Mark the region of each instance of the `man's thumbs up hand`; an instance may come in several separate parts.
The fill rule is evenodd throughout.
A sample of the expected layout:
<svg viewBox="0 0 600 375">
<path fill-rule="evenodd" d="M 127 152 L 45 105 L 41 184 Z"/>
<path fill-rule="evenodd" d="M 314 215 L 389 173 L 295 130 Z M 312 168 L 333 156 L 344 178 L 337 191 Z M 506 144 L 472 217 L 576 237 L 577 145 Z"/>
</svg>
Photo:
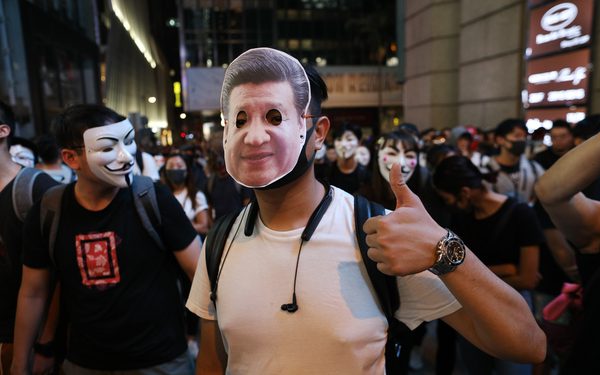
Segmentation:
<svg viewBox="0 0 600 375">
<path fill-rule="evenodd" d="M 366 234 L 366 241 L 369 247 L 368 256 L 377 263 L 378 269 L 385 274 L 400 276 L 414 274 L 430 268 L 435 262 L 435 249 L 438 241 L 446 234 L 446 230 L 440 227 L 429 215 L 418 197 L 410 190 L 403 178 L 400 165 L 396 164 L 391 168 L 390 179 L 391 188 L 396 198 L 396 210 L 385 216 L 377 216 L 366 221 L 363 227 Z"/>
</svg>

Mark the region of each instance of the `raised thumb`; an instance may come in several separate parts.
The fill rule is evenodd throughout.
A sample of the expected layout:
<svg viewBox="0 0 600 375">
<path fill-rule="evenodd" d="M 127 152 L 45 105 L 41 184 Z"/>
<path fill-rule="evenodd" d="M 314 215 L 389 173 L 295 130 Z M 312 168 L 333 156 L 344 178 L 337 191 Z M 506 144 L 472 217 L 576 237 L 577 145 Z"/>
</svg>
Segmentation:
<svg viewBox="0 0 600 375">
<path fill-rule="evenodd" d="M 411 203 L 413 199 L 413 194 L 412 192 L 404 180 L 401 170 L 401 166 L 398 162 L 392 166 L 390 173 L 390 186 L 396 198 L 396 208 L 402 207 L 407 205 Z"/>
</svg>

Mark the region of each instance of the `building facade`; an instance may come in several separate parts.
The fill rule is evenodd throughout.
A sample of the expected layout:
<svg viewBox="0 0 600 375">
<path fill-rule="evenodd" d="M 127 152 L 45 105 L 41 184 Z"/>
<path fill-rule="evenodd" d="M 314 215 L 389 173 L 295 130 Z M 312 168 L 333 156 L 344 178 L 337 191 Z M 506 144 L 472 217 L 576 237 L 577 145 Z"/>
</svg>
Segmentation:
<svg viewBox="0 0 600 375">
<path fill-rule="evenodd" d="M 535 17 L 536 13 L 544 15 L 557 5 L 553 14 L 548 13 L 546 20 L 570 17 L 560 5 L 565 1 L 516 0 L 483 1 L 475 0 L 405 0 L 405 19 L 406 31 L 405 43 L 406 71 L 404 113 L 406 120 L 418 124 L 421 129 L 431 127 L 440 128 L 460 125 L 475 125 L 484 128 L 492 128 L 502 120 L 509 117 L 527 117 L 536 105 L 528 101 L 528 80 L 533 68 L 531 64 L 536 58 L 528 55 L 530 26 L 542 19 Z M 600 65 L 600 23 L 596 21 L 587 45 L 591 52 L 586 76 L 589 80 L 584 107 L 588 114 L 600 112 L 600 74 L 593 74 L 591 67 Z M 560 112 L 549 112 L 537 121 L 543 123 L 547 116 L 562 115 L 565 108 L 573 108 L 574 102 L 566 100 L 562 102 L 545 103 L 544 109 L 560 109 Z M 593 8 L 592 19 L 600 18 L 600 7 L 593 1 L 589 1 Z M 574 51 L 586 47 L 581 45 L 571 45 L 565 50 Z M 544 57 L 557 56 L 561 51 L 545 52 Z M 590 12 L 588 7 L 580 13 Z"/>
</svg>

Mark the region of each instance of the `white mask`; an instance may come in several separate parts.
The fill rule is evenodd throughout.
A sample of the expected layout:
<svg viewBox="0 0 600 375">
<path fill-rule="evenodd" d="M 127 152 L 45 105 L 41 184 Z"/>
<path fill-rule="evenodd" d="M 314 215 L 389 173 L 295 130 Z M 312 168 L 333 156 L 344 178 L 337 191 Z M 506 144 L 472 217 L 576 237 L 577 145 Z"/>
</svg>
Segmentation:
<svg viewBox="0 0 600 375">
<path fill-rule="evenodd" d="M 349 131 L 345 131 L 341 137 L 334 140 L 334 144 L 336 152 L 338 156 L 344 159 L 348 159 L 352 157 L 355 153 L 358 147 L 359 143 L 358 139 L 353 132 Z"/>
<path fill-rule="evenodd" d="M 390 182 L 390 171 L 393 165 L 399 163 L 401 166 L 401 171 L 405 182 L 408 182 L 417 166 L 417 153 L 414 151 L 407 151 L 405 152 L 401 142 L 398 142 L 395 147 L 387 145 L 378 151 L 378 164 L 380 172 L 386 181 Z"/>
<path fill-rule="evenodd" d="M 363 146 L 359 146 L 356 151 L 355 158 L 358 163 L 364 166 L 368 165 L 370 161 L 370 153 L 367 147 Z"/>
<path fill-rule="evenodd" d="M 34 167 L 35 161 L 35 157 L 33 152 L 28 148 L 24 147 L 21 145 L 14 145 L 10 147 L 9 153 L 11 154 L 11 159 L 16 163 L 24 167 Z"/>
<path fill-rule="evenodd" d="M 320 149 L 316 150 L 315 155 L 315 160 L 319 160 L 324 159 L 326 155 L 327 149 L 325 145 L 323 145 Z"/>
<path fill-rule="evenodd" d="M 103 181 L 111 185 L 119 187 L 127 187 L 132 181 L 136 148 L 134 137 L 135 133 L 132 125 L 127 118 L 120 122 L 104 126 L 89 128 L 83 134 L 84 145 L 89 168 L 94 175 Z"/>
<path fill-rule="evenodd" d="M 255 48 L 242 54 L 230 64 L 228 69 L 235 71 L 249 59 L 260 68 L 260 64 L 271 64 L 275 60 L 277 64 L 285 64 L 287 69 L 303 76 L 303 82 L 295 87 L 288 81 L 270 81 L 259 83 L 244 83 L 235 86 L 230 90 L 228 108 L 222 108 L 222 121 L 225 127 L 223 138 L 224 158 L 227 171 L 236 182 L 250 188 L 259 188 L 267 186 L 281 179 L 293 170 L 297 163 L 305 141 L 307 124 L 303 115 L 307 113 L 310 100 L 310 85 L 304 69 L 298 60 L 280 51 L 268 48 Z M 295 104 L 295 92 L 302 92 L 308 99 L 301 114 Z M 231 78 L 226 72 L 223 88 L 229 86 Z M 224 107 L 224 90 L 220 98 Z"/>
</svg>

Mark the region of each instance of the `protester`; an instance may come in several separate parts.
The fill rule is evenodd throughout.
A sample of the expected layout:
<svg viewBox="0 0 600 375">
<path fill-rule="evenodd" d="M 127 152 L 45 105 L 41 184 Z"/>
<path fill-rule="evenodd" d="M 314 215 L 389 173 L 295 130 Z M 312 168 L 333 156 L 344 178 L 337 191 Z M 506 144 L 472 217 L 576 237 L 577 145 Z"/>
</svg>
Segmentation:
<svg viewBox="0 0 600 375">
<path fill-rule="evenodd" d="M 177 201 L 165 187 L 148 183 L 153 189 L 134 198 L 131 187 L 146 180 L 142 177 L 133 178 L 134 157 L 136 150 L 133 127 L 126 118 L 103 106 L 79 105 L 66 109 L 55 119 L 54 126 L 64 162 L 77 173 L 78 181 L 46 193 L 42 201 L 59 193 L 61 202 L 53 215 L 44 217 L 44 228 L 51 230 L 56 225 L 54 235 L 42 231 L 41 203 L 34 205 L 25 223 L 23 279 L 18 299 L 12 375 L 29 374 L 28 360 L 48 296 L 51 268 L 60 283 L 65 309 L 69 319 L 67 356 L 63 367 L 65 374 L 110 374 L 115 371 L 144 369 L 142 373 L 191 374 L 192 368 L 188 355 L 183 322 L 183 308 L 176 280 L 178 265 L 192 279 L 200 249 L 200 243 L 196 232 Z M 155 204 L 160 217 L 160 228 L 155 228 L 150 215 L 158 213 L 146 211 L 145 220 L 136 208 L 143 196 L 156 196 Z M 144 222 L 152 222 L 153 233 Z"/>
<path fill-rule="evenodd" d="M 15 121 L 13 111 L 7 104 L 0 102 L 0 214 L 2 218 L 0 222 L 0 374 L 8 374 L 12 359 L 14 332 L 18 291 L 21 283 L 22 263 L 23 218 L 21 213 L 15 212 L 15 203 L 16 195 L 22 196 L 32 204 L 40 199 L 45 191 L 56 184 L 52 178 L 43 172 L 33 177 L 31 191 L 25 191 L 20 194 L 14 194 L 16 176 L 22 172 L 22 166 L 15 162 L 9 150 L 15 128 Z M 38 372 L 52 371 L 57 364 L 53 355 L 40 356 L 38 351 L 34 354 L 33 367 Z M 48 344 L 53 338 L 52 326 L 55 322 L 53 315 L 49 322 L 45 323 L 40 336 L 36 338 L 38 348 Z"/>
<path fill-rule="evenodd" d="M 434 184 L 445 201 L 456 213 L 453 217 L 450 226 L 465 242 L 477 257 L 499 277 L 522 294 L 525 300 L 532 306 L 532 291 L 539 281 L 538 274 L 540 246 L 544 239 L 540 226 L 536 219 L 534 210 L 524 203 L 518 203 L 513 199 L 489 190 L 483 183 L 485 177 L 466 156 L 453 156 L 443 160 L 437 167 L 433 179 Z M 520 364 L 496 359 L 480 350 L 464 340 L 459 340 L 461 352 L 468 374 L 479 375 L 496 373 L 510 375 L 517 374 L 530 375 L 532 365 Z"/>
<path fill-rule="evenodd" d="M 598 217 L 600 217 L 600 201 L 586 197 L 581 191 L 600 176 L 600 136 L 596 135 L 580 144 L 556 162 L 540 179 L 536 187 L 537 195 L 556 226 L 577 249 L 577 262 L 583 285 L 583 318 L 581 328 L 577 334 L 575 343 L 571 350 L 570 355 L 561 371 L 561 374 L 593 374 L 600 373 L 600 363 L 595 356 L 600 352 L 600 326 L 597 318 L 600 312 L 600 230 Z"/>
<path fill-rule="evenodd" d="M 337 188 L 328 188 L 315 180 L 312 162 L 316 149 L 322 148 L 329 126 L 329 119 L 321 115 L 320 103 L 327 96 L 325 83 L 312 69 L 305 71 L 297 60 L 277 50 L 261 48 L 247 51 L 231 63 L 226 70 L 221 99 L 225 129 L 224 140 L 226 168 L 235 180 L 255 190 L 256 202 L 239 214 L 230 232 L 215 288 L 211 288 L 205 269 L 207 259 L 201 258 L 187 306 L 201 317 L 201 347 L 196 373 L 304 373 L 383 374 L 385 365 L 384 351 L 387 335 L 387 322 L 367 279 L 355 236 L 353 197 Z M 390 180 L 398 202 L 396 211 L 384 217 L 371 218 L 365 226 L 367 241 L 373 248 L 369 252 L 384 272 L 410 276 L 397 279 L 402 302 L 395 316 L 412 329 L 424 321 L 442 317 L 470 340 L 493 355 L 528 362 L 540 362 L 545 356 L 544 337 L 520 296 L 490 272 L 463 246 L 464 262 L 454 272 L 444 273 L 442 262 L 436 262 L 435 249 L 439 241 L 443 250 L 447 233 L 428 216 L 420 202 L 400 180 L 400 166 L 392 168 Z M 258 214 L 248 225 L 248 210 Z M 305 227 L 315 231 L 301 238 Z M 430 267 L 444 276 L 439 277 L 426 270 Z M 388 254 L 403 254 L 398 259 Z M 496 295 L 494 299 L 486 298 L 489 293 Z M 399 225 L 390 233 L 381 233 Z M 329 201 L 329 208 L 320 204 Z M 393 246 L 386 240 L 393 237 Z M 215 249 L 205 249 L 206 255 Z"/>
</svg>

